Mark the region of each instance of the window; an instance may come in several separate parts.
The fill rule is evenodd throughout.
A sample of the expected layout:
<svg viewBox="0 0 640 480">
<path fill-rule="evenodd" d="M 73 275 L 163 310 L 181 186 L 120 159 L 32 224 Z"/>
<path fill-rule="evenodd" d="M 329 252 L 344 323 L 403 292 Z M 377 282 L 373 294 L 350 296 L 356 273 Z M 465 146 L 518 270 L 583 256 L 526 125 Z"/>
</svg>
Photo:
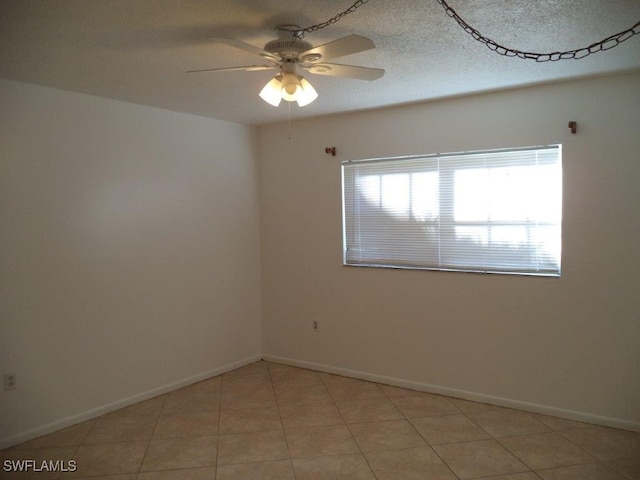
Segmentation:
<svg viewBox="0 0 640 480">
<path fill-rule="evenodd" d="M 561 232 L 562 186 L 561 145 L 531 148 L 342 162 L 343 192 L 344 264 L 351 265 L 559 276 L 561 263 Z"/>
</svg>

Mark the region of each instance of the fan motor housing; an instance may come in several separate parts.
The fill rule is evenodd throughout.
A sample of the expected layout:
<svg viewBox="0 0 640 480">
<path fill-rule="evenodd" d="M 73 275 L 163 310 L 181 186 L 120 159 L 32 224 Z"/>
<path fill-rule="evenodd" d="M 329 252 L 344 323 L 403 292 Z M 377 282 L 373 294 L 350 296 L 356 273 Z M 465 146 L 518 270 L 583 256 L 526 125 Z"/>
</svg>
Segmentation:
<svg viewBox="0 0 640 480">
<path fill-rule="evenodd" d="M 279 39 L 268 42 L 264 47 L 264 50 L 270 53 L 278 55 L 283 59 L 297 59 L 300 53 L 304 52 L 313 48 L 312 44 L 303 40 L 296 39 L 292 40 Z"/>
</svg>

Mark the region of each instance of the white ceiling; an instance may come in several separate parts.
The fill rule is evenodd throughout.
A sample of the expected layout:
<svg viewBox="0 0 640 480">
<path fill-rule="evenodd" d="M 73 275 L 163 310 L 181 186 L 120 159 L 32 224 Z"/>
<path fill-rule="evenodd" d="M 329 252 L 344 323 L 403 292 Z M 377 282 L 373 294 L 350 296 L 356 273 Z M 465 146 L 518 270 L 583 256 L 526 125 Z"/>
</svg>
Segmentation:
<svg viewBox="0 0 640 480">
<path fill-rule="evenodd" d="M 268 71 L 185 74 L 186 70 L 258 64 L 259 58 L 226 45 L 211 42 L 210 37 L 233 37 L 260 47 L 279 36 L 273 28 L 284 23 L 306 27 L 324 21 L 349 7 L 355 0 L 301 0 L 286 2 L 278 0 L 0 0 L 0 77 L 252 125 L 286 120 L 288 102 L 275 109 L 256 95 L 274 73 Z M 640 68 L 640 34 L 611 50 L 580 59 L 545 63 L 499 56 L 471 38 L 444 11 L 436 0 L 372 0 L 332 26 L 304 36 L 315 46 L 352 34 L 368 36 L 378 48 L 341 58 L 335 62 L 387 69 L 384 77 L 373 82 L 315 75 L 308 76 L 320 97 L 306 108 L 291 105 L 291 115 L 296 118 L 401 104 L 611 72 Z M 460 16 L 486 36 L 506 46 L 526 51 L 547 52 L 581 48 L 634 25 L 640 18 L 640 0 L 448 0 Z"/>
</svg>

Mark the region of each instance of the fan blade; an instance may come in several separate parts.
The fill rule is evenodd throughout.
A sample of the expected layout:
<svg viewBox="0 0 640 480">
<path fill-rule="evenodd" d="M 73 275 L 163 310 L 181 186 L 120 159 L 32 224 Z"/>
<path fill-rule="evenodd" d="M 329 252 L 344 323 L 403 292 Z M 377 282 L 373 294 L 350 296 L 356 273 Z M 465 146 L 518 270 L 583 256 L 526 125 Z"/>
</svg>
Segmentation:
<svg viewBox="0 0 640 480">
<path fill-rule="evenodd" d="M 324 61 L 368 50 L 375 48 L 374 43 L 369 39 L 365 37 L 357 35 L 349 35 L 349 36 L 324 44 L 306 51 L 299 54 L 299 56 L 304 62 L 304 56 L 321 54 L 321 60 Z"/>
<path fill-rule="evenodd" d="M 226 44 L 232 47 L 251 53 L 259 55 L 264 58 L 270 59 L 279 62 L 280 58 L 260 48 L 242 41 L 236 39 L 217 37 L 211 39 L 212 41 Z"/>
<path fill-rule="evenodd" d="M 386 70 L 380 69 L 356 66 L 335 64 L 331 63 L 323 63 L 304 66 L 302 67 L 313 74 L 346 77 L 371 81 L 379 78 L 383 76 Z"/>
<path fill-rule="evenodd" d="M 250 66 L 246 66 L 232 67 L 220 68 L 202 69 L 190 70 L 185 73 L 215 72 L 216 71 L 254 71 L 273 70 L 277 68 L 276 64 L 272 66 L 264 65 L 254 65 Z"/>
</svg>

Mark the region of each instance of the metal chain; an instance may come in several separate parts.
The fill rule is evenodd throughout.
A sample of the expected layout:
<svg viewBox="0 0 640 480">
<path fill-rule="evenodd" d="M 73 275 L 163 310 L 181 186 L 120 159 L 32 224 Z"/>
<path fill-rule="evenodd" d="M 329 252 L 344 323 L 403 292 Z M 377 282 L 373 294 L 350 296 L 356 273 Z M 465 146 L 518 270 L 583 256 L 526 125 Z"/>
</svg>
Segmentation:
<svg viewBox="0 0 640 480">
<path fill-rule="evenodd" d="M 290 32 L 296 38 L 302 40 L 305 34 L 319 30 L 336 23 L 345 16 L 354 12 L 370 0 L 358 0 L 347 9 L 326 21 L 309 27 L 303 28 L 296 25 L 288 25 L 278 26 L 276 29 Z"/>
<path fill-rule="evenodd" d="M 527 52 L 505 47 L 490 39 L 484 36 L 477 30 L 469 25 L 458 15 L 456 11 L 447 4 L 445 0 L 436 0 L 445 10 L 448 16 L 453 18 L 462 28 L 476 40 L 484 44 L 493 51 L 501 55 L 509 57 L 517 57 L 525 59 L 532 59 L 538 62 L 556 61 L 567 59 L 580 59 L 597 52 L 611 49 L 635 35 L 640 34 L 640 22 L 637 22 L 633 27 L 618 33 L 592 44 L 587 47 L 562 52 L 542 53 Z"/>
<path fill-rule="evenodd" d="M 436 0 L 444 9 L 447 15 L 452 18 L 469 34 L 476 40 L 498 54 L 509 57 L 518 57 L 524 59 L 532 59 L 538 62 L 556 61 L 567 59 L 580 59 L 597 52 L 612 49 L 633 36 L 640 34 L 640 21 L 628 29 L 610 36 L 586 47 L 562 52 L 540 53 L 522 51 L 502 46 L 493 40 L 483 35 L 476 29 L 472 27 L 461 18 L 453 8 L 449 6 L 445 0 Z M 370 0 L 358 0 L 344 11 L 324 22 L 309 27 L 303 28 L 296 25 L 280 25 L 276 30 L 289 31 L 296 39 L 302 39 L 306 33 L 313 32 L 334 24 L 347 15 L 352 13 Z"/>
</svg>

